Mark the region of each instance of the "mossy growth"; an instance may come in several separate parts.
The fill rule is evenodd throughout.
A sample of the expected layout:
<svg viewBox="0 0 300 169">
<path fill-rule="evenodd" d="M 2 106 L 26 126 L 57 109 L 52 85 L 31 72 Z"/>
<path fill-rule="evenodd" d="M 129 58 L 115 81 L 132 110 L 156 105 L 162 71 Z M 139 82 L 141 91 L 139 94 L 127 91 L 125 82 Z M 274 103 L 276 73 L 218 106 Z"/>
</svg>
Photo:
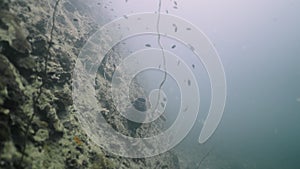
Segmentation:
<svg viewBox="0 0 300 169">
<path fill-rule="evenodd" d="M 16 50 L 22 53 L 31 52 L 31 44 L 28 42 L 26 38 L 28 34 L 28 32 L 25 32 L 23 27 L 25 27 L 20 24 L 20 21 L 17 16 L 14 15 L 8 11 L 5 10 L 1 10 L 0 13 L 0 23 L 1 21 L 0 33 L 1 37 L 0 40 L 8 41 L 9 45 L 12 47 Z"/>
<path fill-rule="evenodd" d="M 114 162 L 107 158 L 105 156 L 103 153 L 97 153 L 97 154 L 96 158 L 91 167 L 91 169 L 115 169 L 117 166 Z"/>
</svg>

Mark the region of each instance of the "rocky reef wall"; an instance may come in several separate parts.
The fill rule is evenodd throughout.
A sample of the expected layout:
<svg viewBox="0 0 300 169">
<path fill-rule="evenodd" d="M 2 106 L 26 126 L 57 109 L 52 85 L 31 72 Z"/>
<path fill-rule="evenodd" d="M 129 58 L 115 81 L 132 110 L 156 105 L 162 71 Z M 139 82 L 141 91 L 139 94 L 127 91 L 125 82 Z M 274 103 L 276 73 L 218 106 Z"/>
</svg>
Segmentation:
<svg viewBox="0 0 300 169">
<path fill-rule="evenodd" d="M 1 0 L 0 5 L 0 133 L 0 169 L 7 169 L 61 169 L 65 168 L 80 169 L 89 168 L 93 169 L 136 168 L 179 168 L 177 157 L 173 153 L 169 152 L 150 158 L 133 159 L 115 156 L 93 144 L 81 127 L 75 114 L 71 93 L 72 71 L 81 48 L 89 37 L 97 30 L 98 26 L 86 10 L 85 4 L 78 0 L 59 0 L 55 1 L 31 0 L 26 1 L 20 0 Z M 113 52 L 106 56 L 106 62 L 99 69 L 97 84 L 108 88 L 98 88 L 98 99 L 106 111 L 102 113 L 109 123 L 117 130 L 126 135 L 133 135 L 127 120 L 122 118 L 113 105 L 112 100 L 107 93 L 110 85 L 110 77 L 114 70 L 112 62 L 119 58 Z M 137 136 L 142 136 L 159 132 L 159 127 L 154 127 L 150 125 L 142 125 L 133 133 Z"/>
</svg>

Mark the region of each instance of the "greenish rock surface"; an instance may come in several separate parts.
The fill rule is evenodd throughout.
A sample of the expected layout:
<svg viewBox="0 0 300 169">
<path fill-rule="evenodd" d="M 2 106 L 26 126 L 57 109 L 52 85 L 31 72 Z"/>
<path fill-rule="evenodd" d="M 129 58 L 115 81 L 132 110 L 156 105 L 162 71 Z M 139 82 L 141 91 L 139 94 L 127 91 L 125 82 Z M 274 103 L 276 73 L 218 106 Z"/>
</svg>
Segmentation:
<svg viewBox="0 0 300 169">
<path fill-rule="evenodd" d="M 38 142 L 42 142 L 48 139 L 49 139 L 49 133 L 47 129 L 39 129 L 35 134 L 33 137 L 34 141 Z"/>
<path fill-rule="evenodd" d="M 81 127 L 74 110 L 72 98 L 72 71 L 77 57 L 81 48 L 89 37 L 97 30 L 98 26 L 87 11 L 84 3 L 72 0 L 62 0 L 58 3 L 52 37 L 51 39 L 52 20 L 55 1 L 17 0 L 4 0 L 0 5 L 0 87 L 0 169 L 86 169 L 117 169 L 164 168 L 175 169 L 179 167 L 177 157 L 171 151 L 154 157 L 137 159 L 124 158 L 113 155 L 93 143 Z M 152 126 L 145 124 L 138 127 L 133 134 L 128 125 L 128 121 L 124 119 L 112 104 L 113 100 L 109 96 L 110 79 L 115 68 L 112 62 L 118 62 L 119 58 L 112 52 L 106 58 L 99 70 L 96 80 L 97 85 L 108 86 L 102 89 L 96 86 L 97 97 L 103 108 L 102 114 L 111 125 L 122 134 L 139 137 L 149 136 L 159 133 L 160 127 L 160 122 Z M 136 96 L 142 95 L 142 91 L 137 90 Z M 110 141 L 106 144 L 115 144 Z"/>
</svg>

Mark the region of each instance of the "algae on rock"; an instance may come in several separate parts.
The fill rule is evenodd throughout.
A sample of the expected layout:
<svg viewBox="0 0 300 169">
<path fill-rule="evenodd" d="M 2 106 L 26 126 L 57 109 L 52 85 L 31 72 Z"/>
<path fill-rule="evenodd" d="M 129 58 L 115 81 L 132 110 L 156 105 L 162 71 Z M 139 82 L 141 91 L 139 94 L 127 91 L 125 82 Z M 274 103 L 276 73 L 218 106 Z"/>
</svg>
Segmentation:
<svg viewBox="0 0 300 169">
<path fill-rule="evenodd" d="M 48 23 L 52 23 L 52 18 L 48 14 L 53 12 L 53 1 L 46 1 L 50 4 L 41 1 L 31 0 L 26 1 L 20 0 L 6 1 L 10 3 L 5 3 L 0 15 L 0 56 L 0 164 L 0 168 L 6 169 L 75 168 L 83 169 L 90 168 L 118 168 L 122 169 L 129 168 L 160 168 L 165 165 L 171 168 L 176 168 L 172 153 L 168 152 L 155 157 L 143 159 L 133 159 L 114 156 L 93 143 L 81 127 L 76 116 L 71 95 L 72 72 L 80 49 L 88 39 L 99 27 L 88 12 L 82 9 L 88 8 L 84 1 L 65 0 L 58 6 L 56 14 L 59 18 L 53 30 L 52 48 L 47 52 L 50 34 L 50 28 Z M 111 125 L 115 127 L 120 133 L 131 135 L 127 121 L 121 118 L 120 114 L 113 105 L 113 101 L 109 96 L 110 81 L 114 70 L 114 64 L 121 61 L 112 50 L 108 55 L 107 60 L 100 68 L 95 81 L 104 86 L 101 90 L 97 89 L 97 97 L 103 108 L 102 113 Z M 134 134 L 139 137 L 156 134 L 160 130 L 152 126 L 142 125 Z M 43 90 L 34 111 L 33 99 L 43 82 L 44 66 L 48 66 L 47 77 L 47 84 L 43 86 Z M 30 118 L 35 110 L 37 113 L 29 124 Z M 43 60 L 50 54 L 51 56 L 46 64 Z M 26 148 L 22 155 L 22 149 L 26 144 Z M 24 159 L 20 165 L 20 159 L 23 155 Z M 26 126 L 28 126 L 28 132 L 26 137 Z M 76 24 L 72 19 L 77 18 Z"/>
<path fill-rule="evenodd" d="M 18 18 L 8 11 L 0 9 L 0 21 L 1 25 L 0 30 L 0 41 L 7 41 L 10 45 L 12 47 L 16 50 L 22 53 L 30 52 L 31 50 L 31 44 L 27 41 L 26 37 L 28 36 L 28 32 L 25 32 L 25 29 L 23 29 Z"/>
</svg>

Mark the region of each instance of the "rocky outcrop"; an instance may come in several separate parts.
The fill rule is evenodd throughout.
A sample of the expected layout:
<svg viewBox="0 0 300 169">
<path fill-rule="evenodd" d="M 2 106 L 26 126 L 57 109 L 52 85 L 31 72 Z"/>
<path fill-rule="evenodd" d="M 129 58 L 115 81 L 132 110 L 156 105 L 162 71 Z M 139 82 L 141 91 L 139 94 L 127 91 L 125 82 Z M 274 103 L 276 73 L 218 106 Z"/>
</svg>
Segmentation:
<svg viewBox="0 0 300 169">
<path fill-rule="evenodd" d="M 178 168 L 177 157 L 169 152 L 155 157 L 139 159 L 122 158 L 111 154 L 94 145 L 82 129 L 75 114 L 71 95 L 72 71 L 79 51 L 86 41 L 98 28 L 85 9 L 89 8 L 79 1 L 67 0 L 56 1 L 16 0 L 4 0 L 0 5 L 0 115 L 0 168 L 6 169 L 39 168 L 66 168 L 78 169 L 89 168 L 93 169 L 106 168 Z M 127 135 L 134 135 L 140 137 L 159 133 L 159 120 L 155 126 L 146 124 L 139 126 L 133 134 L 126 119 L 122 118 L 113 105 L 112 99 L 107 95 L 114 66 L 112 62 L 116 62 L 118 58 L 112 52 L 100 68 L 97 77 L 99 83 L 105 84 L 108 88 L 98 88 L 99 101 L 106 110 L 103 114 L 107 120 L 116 130 Z"/>
</svg>

